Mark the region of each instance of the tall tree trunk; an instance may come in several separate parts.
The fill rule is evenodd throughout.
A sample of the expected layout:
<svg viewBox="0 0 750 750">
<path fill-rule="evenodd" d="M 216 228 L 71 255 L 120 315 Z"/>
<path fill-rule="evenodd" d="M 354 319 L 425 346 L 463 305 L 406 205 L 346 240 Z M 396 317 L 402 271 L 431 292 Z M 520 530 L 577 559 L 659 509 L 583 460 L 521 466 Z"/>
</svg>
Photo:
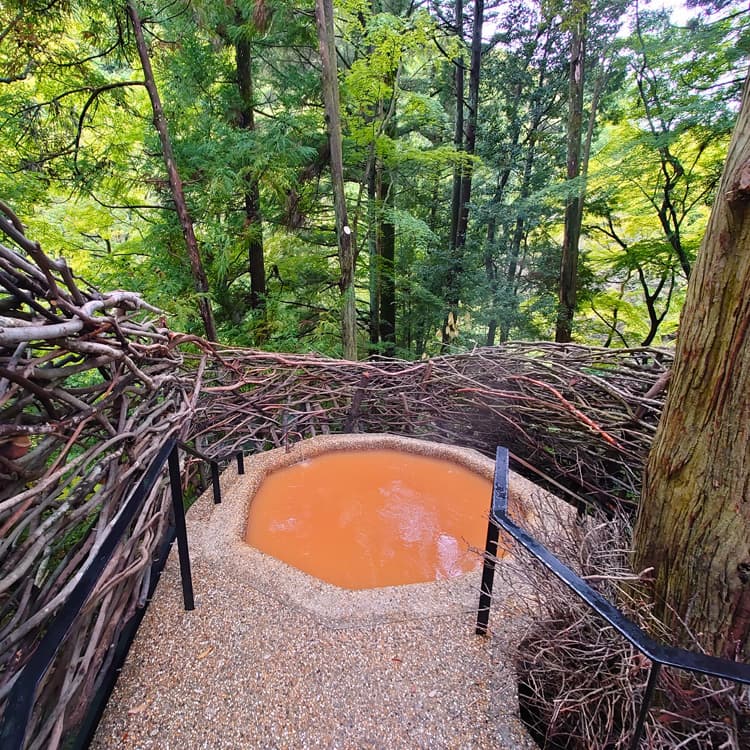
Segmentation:
<svg viewBox="0 0 750 750">
<path fill-rule="evenodd" d="M 572 332 L 572 323 L 576 305 L 576 296 L 578 273 L 579 242 L 582 216 L 580 187 L 576 184 L 580 174 L 585 56 L 585 14 L 578 20 L 574 21 L 571 31 L 571 40 L 569 70 L 569 108 L 567 128 L 567 180 L 573 184 L 569 187 L 570 193 L 566 199 L 564 237 L 563 242 L 559 286 L 559 305 L 555 337 L 557 342 L 570 342 Z"/>
<path fill-rule="evenodd" d="M 454 61 L 454 85 L 455 107 L 454 130 L 454 147 L 457 152 L 463 152 L 465 142 L 464 119 L 465 63 L 464 64 L 463 51 Z M 449 239 L 449 249 L 452 256 L 455 250 L 461 211 L 461 201 L 462 171 L 460 166 L 455 166 L 453 174 L 451 205 L 451 225 Z M 464 18 L 463 13 L 463 0 L 455 0 L 455 21 L 459 44 L 463 45 Z"/>
<path fill-rule="evenodd" d="M 339 286 L 342 296 L 342 335 L 343 355 L 345 359 L 355 360 L 357 356 L 356 304 L 354 284 L 355 255 L 352 231 L 348 224 L 344 185 L 342 142 L 339 95 L 337 72 L 332 0 L 316 0 L 315 11 L 322 70 L 322 87 L 331 157 L 331 172 L 340 272 Z"/>
<path fill-rule="evenodd" d="M 368 212 L 368 228 L 369 272 L 368 279 L 370 304 L 369 325 L 369 336 L 373 351 L 377 351 L 377 346 L 379 342 L 380 321 L 381 269 L 380 249 L 378 240 L 379 226 L 379 214 L 377 198 L 377 182 L 376 161 L 374 144 L 371 144 L 371 153 L 368 163 L 367 178 Z"/>
<path fill-rule="evenodd" d="M 450 319 L 456 320 L 459 300 L 459 283 L 461 272 L 461 246 L 457 244 L 462 205 L 462 165 L 454 166 L 451 197 L 451 222 L 448 240 L 448 265 L 445 294 L 448 311 L 444 317 L 442 331 L 442 350 L 446 349 L 451 339 Z M 465 150 L 464 108 L 465 80 L 465 66 L 463 52 L 454 61 L 454 87 L 455 107 L 454 130 L 454 148 L 458 154 Z M 463 0 L 455 0 L 455 23 L 459 42 L 463 47 L 464 31 Z"/>
<path fill-rule="evenodd" d="M 634 568 L 654 567 L 656 614 L 679 631 L 680 619 L 718 656 L 747 659 L 750 655 L 750 462 L 747 455 L 750 442 L 750 217 L 750 78 L 745 85 L 742 106 L 705 237 L 689 283 L 686 303 L 682 315 L 673 374 L 668 397 L 648 461 L 635 536 Z"/>
<path fill-rule="evenodd" d="M 475 0 L 474 7 L 474 17 L 470 58 L 468 113 L 465 130 L 464 149 L 467 155 L 471 156 L 475 153 L 479 100 L 480 71 L 481 63 L 483 18 L 484 14 L 484 0 Z M 473 163 L 467 159 L 462 165 L 461 176 L 460 209 L 455 241 L 456 248 L 461 248 L 465 246 L 470 207 L 473 172 Z"/>
<path fill-rule="evenodd" d="M 248 245 L 248 267 L 251 285 L 249 302 L 252 309 L 265 309 L 266 279 L 265 274 L 262 219 L 260 208 L 259 184 L 257 174 L 250 172 L 244 177 L 246 186 L 244 198 L 245 208 L 245 229 Z M 249 42 L 242 36 L 235 42 L 235 53 L 237 72 L 237 80 L 241 104 L 239 127 L 252 133 L 255 129 L 253 102 L 252 53 Z M 242 22 L 241 15 L 237 21 Z"/>
<path fill-rule="evenodd" d="M 465 152 L 468 156 L 472 156 L 475 150 L 479 100 L 479 93 L 484 7 L 484 0 L 475 0 L 469 76 L 468 118 L 464 114 L 464 62 L 462 56 L 457 60 L 455 76 L 456 98 L 456 115 L 454 144 L 457 150 Z M 458 292 L 463 263 L 463 251 L 465 247 L 469 216 L 473 173 L 473 165 L 467 158 L 454 173 L 451 219 L 451 234 L 449 245 L 452 266 L 450 271 L 447 303 L 455 321 L 458 316 Z M 456 0 L 456 24 L 463 41 L 463 0 Z M 443 328 L 443 347 L 447 345 L 449 339 L 447 318 Z"/>
<path fill-rule="evenodd" d="M 378 183 L 379 227 L 379 254 L 380 263 L 379 340 L 385 345 L 383 352 L 385 356 L 395 356 L 395 349 L 396 300 L 395 295 L 395 228 L 389 210 L 392 206 L 393 196 L 392 185 L 385 166 L 381 165 Z"/>
<path fill-rule="evenodd" d="M 194 285 L 199 297 L 198 301 L 200 314 L 203 323 L 206 337 L 214 342 L 217 337 L 209 295 L 209 287 L 207 277 L 202 262 L 192 222 L 186 203 L 181 179 L 175 161 L 167 123 L 155 81 L 146 44 L 144 38 L 141 20 L 134 0 L 127 0 L 127 11 L 133 26 L 137 48 L 144 75 L 145 85 L 149 95 L 153 113 L 154 125 L 159 135 L 163 158 L 166 166 L 170 188 L 186 244 Z"/>
</svg>

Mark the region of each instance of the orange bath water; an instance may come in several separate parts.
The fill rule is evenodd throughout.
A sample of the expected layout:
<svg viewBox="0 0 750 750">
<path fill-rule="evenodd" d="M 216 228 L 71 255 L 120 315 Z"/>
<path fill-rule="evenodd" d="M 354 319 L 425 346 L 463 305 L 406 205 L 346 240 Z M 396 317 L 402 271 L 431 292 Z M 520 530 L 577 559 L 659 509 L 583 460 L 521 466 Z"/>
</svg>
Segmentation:
<svg viewBox="0 0 750 750">
<path fill-rule="evenodd" d="M 483 549 L 492 489 L 491 482 L 452 462 L 394 450 L 373 449 L 354 451 L 332 451 L 279 470 L 267 476 L 250 504 L 246 537 L 247 543 L 308 573 L 341 587 L 359 589 L 429 581 L 456 576 L 478 567 L 481 557 L 468 547 Z"/>
</svg>

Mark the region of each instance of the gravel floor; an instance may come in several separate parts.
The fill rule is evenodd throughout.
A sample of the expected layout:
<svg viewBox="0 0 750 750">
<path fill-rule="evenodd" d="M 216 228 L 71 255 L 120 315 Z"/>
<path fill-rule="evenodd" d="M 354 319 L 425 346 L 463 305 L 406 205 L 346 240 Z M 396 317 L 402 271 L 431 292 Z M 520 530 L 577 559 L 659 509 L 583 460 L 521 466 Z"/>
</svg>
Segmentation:
<svg viewBox="0 0 750 750">
<path fill-rule="evenodd" d="M 496 583 L 491 638 L 477 637 L 473 630 L 479 573 L 453 581 L 360 592 L 344 591 L 312 579 L 244 545 L 240 540 L 247 497 L 269 466 L 256 462 L 251 472 L 241 479 L 230 469 L 223 475 L 224 503 L 215 507 L 205 495 L 187 514 L 197 609 L 183 612 L 176 549 L 171 556 L 96 734 L 92 748 L 153 748 L 161 750 L 240 748 L 407 748 L 534 749 L 518 719 L 515 680 L 507 654 L 520 635 L 521 620 L 514 610 L 512 557 L 503 562 L 504 573 Z"/>
</svg>

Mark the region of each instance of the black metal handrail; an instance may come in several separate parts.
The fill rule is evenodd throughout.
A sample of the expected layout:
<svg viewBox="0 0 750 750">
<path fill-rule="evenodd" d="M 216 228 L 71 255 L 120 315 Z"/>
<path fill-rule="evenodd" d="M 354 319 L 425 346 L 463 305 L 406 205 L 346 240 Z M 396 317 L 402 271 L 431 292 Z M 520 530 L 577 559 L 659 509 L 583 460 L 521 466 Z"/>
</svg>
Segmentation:
<svg viewBox="0 0 750 750">
<path fill-rule="evenodd" d="M 658 643 L 581 578 L 566 566 L 527 532 L 508 517 L 508 449 L 498 446 L 497 451 L 490 519 L 488 525 L 486 549 L 478 611 L 476 633 L 482 635 L 487 634 L 492 594 L 492 589 L 500 527 L 508 533 L 641 653 L 651 661 L 652 666 L 629 750 L 638 748 L 661 668 L 665 666 L 728 680 L 743 684 L 750 684 L 750 665 L 737 662 Z"/>
<path fill-rule="evenodd" d="M 69 596 L 49 624 L 43 637 L 32 655 L 16 677 L 15 682 L 8 695 L 0 726 L 0 747 L 4 750 L 23 750 L 29 721 L 38 687 L 52 664 L 57 653 L 98 582 L 118 544 L 160 477 L 165 463 L 169 466 L 170 485 L 180 566 L 184 606 L 187 611 L 195 609 L 188 548 L 178 449 L 181 449 L 212 464 L 214 503 L 221 503 L 218 462 L 171 437 L 160 449 L 129 497 L 120 510 L 92 559 L 84 570 Z"/>
</svg>

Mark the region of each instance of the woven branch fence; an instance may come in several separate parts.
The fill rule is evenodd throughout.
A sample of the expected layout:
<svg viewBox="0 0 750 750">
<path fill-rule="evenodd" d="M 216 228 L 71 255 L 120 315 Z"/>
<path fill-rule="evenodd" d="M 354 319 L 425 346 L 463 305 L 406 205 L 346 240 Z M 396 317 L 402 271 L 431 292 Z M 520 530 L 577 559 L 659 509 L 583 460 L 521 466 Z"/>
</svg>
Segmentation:
<svg viewBox="0 0 750 750">
<path fill-rule="evenodd" d="M 207 368 L 191 431 L 218 459 L 242 448 L 253 453 L 325 432 L 385 432 L 471 447 L 493 457 L 496 445 L 506 445 L 529 476 L 583 504 L 593 504 L 606 509 L 633 508 L 640 494 L 642 470 L 663 403 L 663 390 L 672 362 L 672 353 L 661 349 L 610 349 L 546 343 L 515 342 L 417 363 L 395 360 L 350 362 L 309 355 L 300 356 L 233 349 L 218 349 L 214 368 Z"/>
<path fill-rule="evenodd" d="M 16 217 L 6 212 L 0 226 L 8 241 L 0 244 L 0 477 L 0 707 L 57 610 L 90 565 L 127 497 L 167 438 L 186 434 L 200 379 L 194 355 L 186 366 L 182 351 L 186 339 L 166 329 L 160 315 L 136 294 L 119 291 L 102 295 L 76 279 L 63 260 L 53 261 L 25 236 Z M 137 519 L 127 533 L 64 645 L 38 696 L 27 738 L 29 749 L 57 748 L 82 720 L 121 627 L 144 602 L 155 552 L 164 539 L 168 520 L 169 499 L 162 484 L 146 501 Z"/>
<path fill-rule="evenodd" d="M 642 466 L 659 416 L 671 353 L 655 349 L 615 350 L 521 342 L 417 363 L 393 360 L 346 362 L 313 355 L 295 356 L 221 347 L 168 329 L 161 314 L 132 292 L 100 293 L 75 277 L 63 260 L 51 260 L 25 233 L 14 213 L 0 202 L 0 348 L 0 707 L 60 605 L 89 566 L 124 502 L 166 439 L 174 436 L 194 442 L 219 459 L 227 459 L 240 448 L 254 453 L 325 432 L 387 432 L 468 446 L 492 455 L 496 444 L 506 444 L 528 470 L 539 470 L 547 483 L 582 501 L 608 506 L 633 504 L 639 495 Z M 27 737 L 28 748 L 55 750 L 74 736 L 112 654 L 112 646 L 125 622 L 144 602 L 154 558 L 169 524 L 169 503 L 163 483 L 149 496 L 71 632 L 39 692 Z"/>
</svg>

